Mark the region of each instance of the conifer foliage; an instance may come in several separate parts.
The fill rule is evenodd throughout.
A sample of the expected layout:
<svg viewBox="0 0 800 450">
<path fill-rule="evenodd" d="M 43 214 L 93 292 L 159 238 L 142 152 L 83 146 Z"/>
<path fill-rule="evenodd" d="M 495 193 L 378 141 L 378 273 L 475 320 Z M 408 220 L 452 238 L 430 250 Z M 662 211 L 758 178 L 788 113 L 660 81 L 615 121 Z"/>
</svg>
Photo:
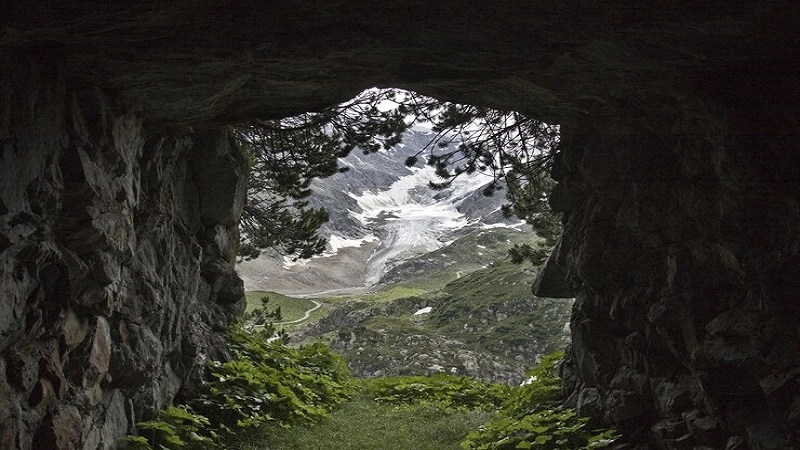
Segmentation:
<svg viewBox="0 0 800 450">
<path fill-rule="evenodd" d="M 421 160 L 434 168 L 441 181 L 430 184 L 432 189 L 445 189 L 460 175 L 481 172 L 489 176 L 483 194 L 489 196 L 504 188 L 510 203 L 503 211 L 508 215 L 516 215 L 532 224 L 540 235 L 551 240 L 559 233 L 560 221 L 547 207 L 548 195 L 553 183 L 548 176 L 557 149 L 558 128 L 517 112 L 442 101 L 407 91 L 370 89 L 342 104 L 284 119 L 252 121 L 237 127 L 238 143 L 251 162 L 248 197 L 242 216 L 240 254 L 246 258 L 257 257 L 263 249 L 271 248 L 294 258 L 308 258 L 323 251 L 327 242 L 316 234 L 329 217 L 324 210 L 309 206 L 312 179 L 327 177 L 344 170 L 337 162 L 356 149 L 368 154 L 400 144 L 404 131 L 417 124 L 429 125 L 436 133 L 428 144 L 406 160 L 406 165 L 413 166 Z M 515 249 L 520 258 L 541 259 L 541 255 L 533 255 L 523 249 Z"/>
</svg>

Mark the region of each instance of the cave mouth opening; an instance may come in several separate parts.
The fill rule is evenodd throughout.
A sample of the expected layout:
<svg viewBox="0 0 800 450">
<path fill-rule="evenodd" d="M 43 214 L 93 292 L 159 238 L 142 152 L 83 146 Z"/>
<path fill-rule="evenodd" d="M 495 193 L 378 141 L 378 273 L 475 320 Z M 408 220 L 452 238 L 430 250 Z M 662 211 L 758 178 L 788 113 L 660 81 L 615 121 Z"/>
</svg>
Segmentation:
<svg viewBox="0 0 800 450">
<path fill-rule="evenodd" d="M 406 90 L 370 88 L 361 92 L 349 101 L 318 110 L 276 120 L 251 121 L 235 127 L 237 139 L 250 165 L 248 193 L 240 224 L 241 231 L 240 260 L 254 259 L 266 249 L 283 259 L 284 265 L 295 265 L 314 256 L 322 256 L 378 239 L 368 230 L 377 223 L 408 219 L 410 227 L 397 227 L 400 232 L 415 229 L 414 217 L 429 218 L 438 216 L 439 221 L 425 226 L 423 240 L 409 239 L 410 251 L 439 249 L 453 228 L 466 226 L 481 218 L 467 214 L 451 197 L 455 194 L 460 202 L 467 193 L 478 192 L 483 196 L 504 199 L 489 213 L 498 216 L 492 223 L 507 221 L 514 216 L 532 226 L 551 248 L 560 232 L 560 218 L 547 206 L 554 183 L 549 177 L 559 145 L 559 128 L 518 112 L 439 100 Z M 347 209 L 349 226 L 359 229 L 334 230 L 338 223 L 329 221 L 336 207 Z M 545 254 L 528 246 L 511 252 L 514 259 L 543 259 Z M 357 286 L 371 287 L 379 282 L 381 273 L 373 273 Z M 352 179 L 340 186 L 335 181 L 348 176 Z M 329 289 L 345 287 L 338 283 Z M 333 175 L 352 171 L 351 175 Z"/>
<path fill-rule="evenodd" d="M 248 292 L 248 311 L 251 315 L 265 296 L 285 314 L 275 326 L 295 332 L 299 325 L 314 323 L 314 330 L 331 341 L 335 350 L 349 355 L 359 365 L 359 375 L 384 374 L 387 370 L 370 366 L 375 352 L 391 335 L 397 348 L 408 348 L 409 340 L 422 339 L 420 331 L 428 324 L 447 333 L 467 332 L 478 341 L 481 327 L 489 329 L 491 351 L 507 345 L 518 358 L 514 368 L 491 380 L 517 384 L 542 355 L 563 347 L 569 340 L 567 323 L 572 300 L 539 299 L 531 294 L 530 284 L 561 233 L 561 219 L 549 209 L 548 202 L 553 183 L 548 175 L 559 147 L 559 128 L 517 112 L 438 100 L 405 90 L 371 88 L 342 104 L 278 120 L 250 122 L 239 125 L 239 139 L 253 163 L 248 199 L 250 208 L 268 204 L 291 210 L 296 221 L 319 226 L 305 236 L 308 246 L 270 248 L 262 252 L 252 237 L 267 226 L 254 220 L 264 215 L 245 207 L 242 230 L 244 251 L 237 268 Z M 397 374 L 438 369 L 469 376 L 473 361 L 448 364 L 432 361 L 423 368 L 398 363 Z M 523 321 L 538 322 L 523 311 L 551 311 L 543 325 L 521 325 Z M 340 318 L 363 308 L 365 323 L 339 323 Z M 303 221 L 324 208 L 328 222 Z M 282 236 L 274 235 L 271 242 L 279 242 Z"/>
</svg>

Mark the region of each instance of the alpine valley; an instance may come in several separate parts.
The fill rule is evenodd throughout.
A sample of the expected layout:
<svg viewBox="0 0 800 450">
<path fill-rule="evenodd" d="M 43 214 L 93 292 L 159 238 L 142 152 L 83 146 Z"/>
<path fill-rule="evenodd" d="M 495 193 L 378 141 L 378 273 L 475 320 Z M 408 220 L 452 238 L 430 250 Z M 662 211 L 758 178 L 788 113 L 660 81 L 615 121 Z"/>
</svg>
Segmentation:
<svg viewBox="0 0 800 450">
<path fill-rule="evenodd" d="M 504 218 L 499 208 L 507 201 L 502 191 L 490 197 L 482 193 L 490 178 L 478 172 L 456 178 L 448 189 L 432 190 L 430 182 L 441 181 L 430 166 L 405 167 L 404 162 L 431 141 L 434 132 L 417 126 L 405 135 L 402 143 L 390 149 L 367 155 L 357 150 L 340 162 L 348 171 L 314 181 L 310 204 L 327 209 L 331 218 L 319 233 L 329 241 L 326 253 L 305 261 L 268 253 L 256 259 L 238 263 L 237 270 L 244 281 L 251 307 L 265 295 L 280 303 L 313 299 L 316 310 L 304 319 L 286 326 L 294 343 L 326 342 L 343 355 L 356 376 L 373 376 L 446 372 L 506 383 L 519 383 L 542 355 L 564 347 L 570 339 L 567 326 L 572 300 L 538 298 L 531 294 L 530 285 L 539 269 L 527 263 L 516 265 L 508 261 L 507 250 L 512 244 L 538 244 L 529 226 L 514 217 Z"/>
</svg>

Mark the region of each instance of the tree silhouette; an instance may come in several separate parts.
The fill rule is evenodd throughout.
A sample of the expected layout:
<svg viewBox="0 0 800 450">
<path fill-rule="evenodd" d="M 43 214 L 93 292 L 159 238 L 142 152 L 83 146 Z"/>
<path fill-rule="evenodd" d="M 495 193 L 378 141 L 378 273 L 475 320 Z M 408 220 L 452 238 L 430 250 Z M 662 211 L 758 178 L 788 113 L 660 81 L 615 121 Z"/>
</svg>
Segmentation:
<svg viewBox="0 0 800 450">
<path fill-rule="evenodd" d="M 558 128 L 517 112 L 441 101 L 407 91 L 371 89 L 363 92 L 348 102 L 313 112 L 278 120 L 253 121 L 237 127 L 239 144 L 251 158 L 252 164 L 247 202 L 241 220 L 242 240 L 239 253 L 246 258 L 256 257 L 263 249 L 270 248 L 295 258 L 307 258 L 324 251 L 326 242 L 315 233 L 329 218 L 324 210 L 310 207 L 306 199 L 311 193 L 311 183 L 314 178 L 323 178 L 344 170 L 337 162 L 357 148 L 366 154 L 389 148 L 401 142 L 403 133 L 414 124 L 426 124 L 434 129 L 434 137 L 416 154 L 407 159 L 406 164 L 412 166 L 421 158 L 434 169 L 442 181 L 430 184 L 433 189 L 446 189 L 459 175 L 481 172 L 489 176 L 483 195 L 491 195 L 504 188 L 510 204 L 504 207 L 504 214 L 517 216 L 533 225 L 538 234 L 553 242 L 560 229 L 560 220 L 547 207 L 548 195 L 553 184 L 548 175 L 558 144 Z M 538 260 L 543 256 L 522 247 L 511 251 L 515 260 L 527 259 Z"/>
<path fill-rule="evenodd" d="M 393 92 L 364 92 L 348 102 L 316 112 L 275 120 L 255 121 L 237 126 L 238 144 L 250 156 L 251 166 L 247 197 L 240 224 L 241 234 L 240 255 L 246 258 L 257 257 L 263 249 L 270 248 L 294 258 L 308 258 L 323 251 L 327 242 L 315 233 L 329 219 L 324 209 L 310 208 L 306 199 L 311 193 L 310 185 L 314 178 L 323 178 L 345 170 L 338 165 L 339 158 L 345 157 L 357 147 L 367 154 L 396 145 L 407 127 L 403 117 L 398 111 L 381 111 L 378 107 L 381 102 L 391 99 Z"/>
</svg>

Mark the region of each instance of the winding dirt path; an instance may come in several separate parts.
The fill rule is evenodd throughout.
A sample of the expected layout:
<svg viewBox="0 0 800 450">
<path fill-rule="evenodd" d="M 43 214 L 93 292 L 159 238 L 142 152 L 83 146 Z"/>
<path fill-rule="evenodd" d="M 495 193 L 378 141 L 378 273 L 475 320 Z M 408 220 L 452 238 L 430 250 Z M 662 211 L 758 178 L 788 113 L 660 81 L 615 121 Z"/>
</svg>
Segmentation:
<svg viewBox="0 0 800 450">
<path fill-rule="evenodd" d="M 315 306 L 307 310 L 302 318 L 290 321 L 280 322 L 273 324 L 276 325 L 282 325 L 299 323 L 304 321 L 308 319 L 312 313 L 321 307 L 322 303 L 318 301 L 311 299 L 307 299 L 315 304 Z"/>
</svg>

